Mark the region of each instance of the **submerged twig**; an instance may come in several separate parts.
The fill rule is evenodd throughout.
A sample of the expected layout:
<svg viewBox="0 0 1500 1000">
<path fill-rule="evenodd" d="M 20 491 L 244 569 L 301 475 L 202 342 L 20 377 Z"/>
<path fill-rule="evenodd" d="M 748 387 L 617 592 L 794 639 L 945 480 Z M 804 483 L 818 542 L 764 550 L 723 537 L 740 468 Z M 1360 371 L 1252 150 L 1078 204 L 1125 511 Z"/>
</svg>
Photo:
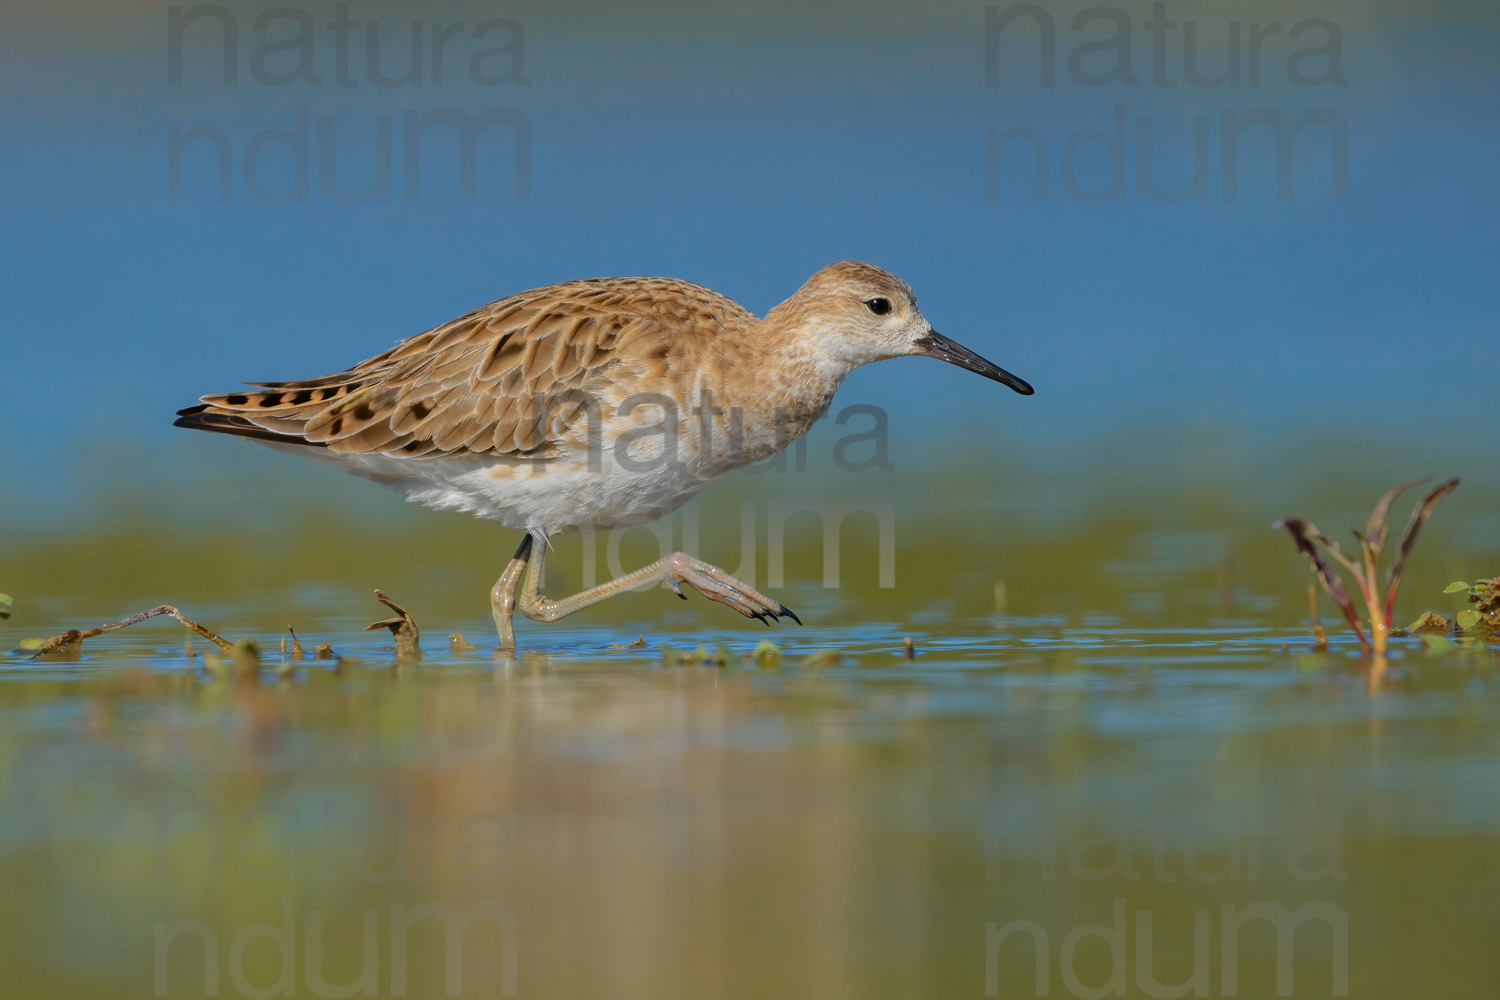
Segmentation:
<svg viewBox="0 0 1500 1000">
<path fill-rule="evenodd" d="M 233 644 L 188 618 L 173 606 L 164 605 L 88 630 L 71 630 L 46 640 L 34 658 L 46 656 L 62 656 L 75 655 L 81 651 L 81 644 L 83 640 L 121 629 L 161 615 L 173 617 L 192 631 L 213 642 L 222 650 L 232 649 Z"/>
<path fill-rule="evenodd" d="M 375 622 L 365 628 L 365 632 L 388 627 L 396 641 L 398 656 L 421 656 L 419 644 L 420 632 L 414 619 L 407 610 L 391 601 L 380 589 L 374 589 L 376 599 L 396 613 L 398 617 Z"/>
</svg>

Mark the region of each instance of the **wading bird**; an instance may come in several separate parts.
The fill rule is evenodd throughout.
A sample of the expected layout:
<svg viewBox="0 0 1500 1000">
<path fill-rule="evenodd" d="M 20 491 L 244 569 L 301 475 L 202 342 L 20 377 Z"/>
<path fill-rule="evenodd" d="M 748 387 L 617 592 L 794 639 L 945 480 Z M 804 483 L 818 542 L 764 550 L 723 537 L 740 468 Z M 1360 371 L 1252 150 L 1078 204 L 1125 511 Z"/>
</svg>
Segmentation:
<svg viewBox="0 0 1500 1000">
<path fill-rule="evenodd" d="M 414 337 L 341 373 L 307 380 L 251 384 L 255 390 L 203 396 L 199 405 L 179 411 L 175 425 L 242 436 L 384 484 L 433 509 L 466 512 L 527 533 L 490 594 L 501 648 L 514 648 L 514 608 L 536 621 L 555 621 L 627 589 L 664 581 L 682 597 L 681 584 L 752 619 L 798 618 L 780 604 L 714 566 L 681 551 L 598 587 L 556 601 L 541 594 L 546 539 L 552 534 L 636 524 L 669 514 L 724 472 L 772 456 L 807 431 L 827 410 L 843 379 L 865 363 L 905 356 L 933 356 L 1031 395 L 1031 385 L 931 329 L 907 284 L 876 266 L 848 260 L 823 268 L 762 319 L 710 289 L 669 278 L 606 278 L 567 282 L 509 296 Z"/>
</svg>

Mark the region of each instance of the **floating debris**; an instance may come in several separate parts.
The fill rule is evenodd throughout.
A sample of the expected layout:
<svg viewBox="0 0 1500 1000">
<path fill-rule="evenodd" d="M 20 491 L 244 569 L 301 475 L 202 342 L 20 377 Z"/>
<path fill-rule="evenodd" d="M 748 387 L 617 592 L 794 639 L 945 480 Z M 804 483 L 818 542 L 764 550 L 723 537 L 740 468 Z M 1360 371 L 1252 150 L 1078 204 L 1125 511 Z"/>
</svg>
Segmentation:
<svg viewBox="0 0 1500 1000">
<path fill-rule="evenodd" d="M 75 659 L 81 654 L 81 648 L 83 633 L 75 629 L 46 639 L 33 658 L 34 659 L 62 660 Z"/>
<path fill-rule="evenodd" d="M 331 643 L 325 642 L 317 645 L 314 651 L 314 660 L 331 660 L 335 658 Z"/>
<path fill-rule="evenodd" d="M 396 641 L 398 657 L 414 657 L 422 655 L 419 643 L 420 632 L 414 619 L 406 610 L 389 599 L 378 587 L 374 592 L 375 597 L 399 616 L 376 622 L 366 627 L 365 632 L 387 627 L 391 631 Z"/>
<path fill-rule="evenodd" d="M 13 599 L 9 594 L 0 593 L 0 620 L 4 620 L 10 618 L 12 611 Z"/>
<path fill-rule="evenodd" d="M 1446 633 L 1452 630 L 1453 622 L 1441 614 L 1434 612 L 1426 612 L 1404 629 L 1393 629 L 1391 635 L 1401 637 L 1425 633 Z"/>
<path fill-rule="evenodd" d="M 648 644 L 643 634 L 642 635 L 635 640 L 628 644 L 612 644 L 606 647 L 608 649 L 640 649 L 647 648 Z"/>
<path fill-rule="evenodd" d="M 292 627 L 288 625 L 287 630 L 291 635 L 292 640 L 291 655 L 294 660 L 300 660 L 306 655 Z M 285 641 L 283 638 L 283 653 L 285 653 Z"/>
<path fill-rule="evenodd" d="M 915 659 L 916 651 L 914 641 L 911 636 L 906 636 L 903 641 L 904 657 L 909 660 Z"/>
<path fill-rule="evenodd" d="M 450 654 L 454 655 L 464 653 L 474 652 L 478 648 L 471 644 L 461 633 L 456 632 L 449 634 Z"/>
</svg>

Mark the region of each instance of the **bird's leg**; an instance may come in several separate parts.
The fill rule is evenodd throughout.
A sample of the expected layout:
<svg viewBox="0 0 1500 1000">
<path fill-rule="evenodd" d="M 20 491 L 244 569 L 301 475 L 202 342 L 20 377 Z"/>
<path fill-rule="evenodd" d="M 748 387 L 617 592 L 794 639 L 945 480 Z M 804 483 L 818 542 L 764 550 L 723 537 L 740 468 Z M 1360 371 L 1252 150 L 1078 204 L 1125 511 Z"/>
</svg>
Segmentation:
<svg viewBox="0 0 1500 1000">
<path fill-rule="evenodd" d="M 511 650 L 516 648 L 512 621 L 516 603 L 517 587 L 533 546 L 533 536 L 528 533 L 492 589 L 491 595 L 492 613 L 499 638 L 498 649 Z"/>
<path fill-rule="evenodd" d="M 680 597 L 685 597 L 680 588 L 681 583 L 688 585 L 709 599 L 732 608 L 747 617 L 755 618 L 769 625 L 769 620 L 787 616 L 801 624 L 800 619 L 784 606 L 729 575 L 725 571 L 692 556 L 677 552 L 634 572 L 560 600 L 550 599 L 541 594 L 544 546 L 537 546 L 517 600 L 520 609 L 530 620 L 555 621 L 620 593 L 648 584 L 667 582 Z"/>
</svg>

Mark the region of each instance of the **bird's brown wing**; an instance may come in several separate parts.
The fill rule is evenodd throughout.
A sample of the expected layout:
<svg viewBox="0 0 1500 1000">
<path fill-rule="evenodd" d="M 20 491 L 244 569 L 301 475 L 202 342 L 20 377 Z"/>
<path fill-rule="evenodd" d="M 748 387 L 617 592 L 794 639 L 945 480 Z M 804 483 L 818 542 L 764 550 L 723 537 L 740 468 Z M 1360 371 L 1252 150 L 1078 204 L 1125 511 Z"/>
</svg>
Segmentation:
<svg viewBox="0 0 1500 1000">
<path fill-rule="evenodd" d="M 535 289 L 491 304 L 405 341 L 391 350 L 334 375 L 299 381 L 253 384 L 256 390 L 203 396 L 200 405 L 179 412 L 177 425 L 283 442 L 321 446 L 341 453 L 382 453 L 408 457 L 465 454 L 547 458 L 566 441 L 585 411 L 616 378 L 649 375 L 649 369 L 667 366 L 684 330 L 711 333 L 725 325 L 751 318 L 742 308 L 705 288 L 669 279 L 597 279 Z"/>
</svg>

